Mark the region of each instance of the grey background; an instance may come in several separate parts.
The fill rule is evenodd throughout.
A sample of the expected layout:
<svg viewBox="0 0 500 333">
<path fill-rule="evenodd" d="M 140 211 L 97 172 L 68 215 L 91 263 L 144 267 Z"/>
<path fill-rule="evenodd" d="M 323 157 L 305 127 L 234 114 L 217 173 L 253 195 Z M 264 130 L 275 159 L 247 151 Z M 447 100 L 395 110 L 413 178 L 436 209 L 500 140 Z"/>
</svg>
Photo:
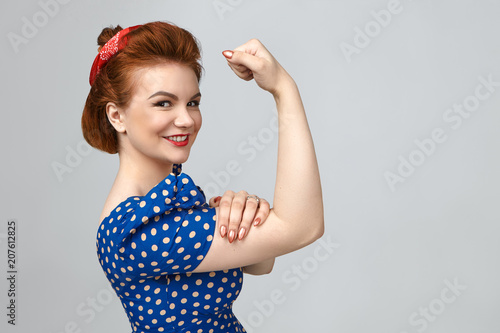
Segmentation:
<svg viewBox="0 0 500 333">
<path fill-rule="evenodd" d="M 260 39 L 292 75 L 300 88 L 315 141 L 323 183 L 326 224 L 325 240 L 337 244 L 330 254 L 318 242 L 298 252 L 278 258 L 272 275 L 245 278 L 243 290 L 233 309 L 249 332 L 348 332 L 392 333 L 437 332 L 500 332 L 499 210 L 500 160 L 498 156 L 500 87 L 496 87 L 455 130 L 443 117 L 452 105 L 472 101 L 481 76 L 500 83 L 499 2 L 491 0 L 400 0 L 398 13 L 378 32 L 373 13 L 387 8 L 391 1 L 250 1 L 246 0 L 172 1 L 66 1 L 44 16 L 40 1 L 1 2 L 1 63 L 2 86 L 0 236 L 2 276 L 6 275 L 7 220 L 18 220 L 18 293 L 17 326 L 6 325 L 7 280 L 0 277 L 1 332 L 130 332 L 130 327 L 117 297 L 110 298 L 107 281 L 95 257 L 95 238 L 101 209 L 117 171 L 118 157 L 87 148 L 80 130 L 81 111 L 89 90 L 88 75 L 96 52 L 96 39 L 103 26 L 120 24 L 124 27 L 156 20 L 167 20 L 191 31 L 202 43 L 205 72 L 201 85 L 204 125 L 184 170 L 212 195 L 221 194 L 227 188 L 251 192 L 272 200 L 275 172 L 277 136 L 269 127 L 275 116 L 273 99 L 254 84 L 238 80 L 225 63 L 220 51 L 238 46 L 253 37 Z M 383 174 L 397 171 L 401 157 L 407 159 L 425 156 L 411 174 L 391 189 Z M 415 140 L 425 141 L 437 127 L 446 137 L 428 157 L 419 152 Z M 356 29 L 372 29 L 370 43 L 347 58 L 340 46 L 355 45 Z M 9 34 L 23 35 L 23 25 L 38 18 L 39 30 L 16 49 L 9 40 Z M 240 165 L 239 173 L 230 177 L 227 187 L 215 180 L 233 159 Z M 266 142 L 254 157 L 240 149 L 249 149 L 252 135 Z M 58 176 L 54 164 L 65 165 L 69 171 Z M 447 284 L 461 285 L 454 293 Z"/>
</svg>

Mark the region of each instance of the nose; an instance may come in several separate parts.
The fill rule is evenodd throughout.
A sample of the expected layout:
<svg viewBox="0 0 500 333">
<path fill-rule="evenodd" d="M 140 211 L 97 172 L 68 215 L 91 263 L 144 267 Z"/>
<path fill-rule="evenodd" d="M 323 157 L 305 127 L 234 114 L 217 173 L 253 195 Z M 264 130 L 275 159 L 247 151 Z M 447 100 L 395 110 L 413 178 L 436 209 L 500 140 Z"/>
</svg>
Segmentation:
<svg viewBox="0 0 500 333">
<path fill-rule="evenodd" d="M 176 117 L 174 122 L 175 126 L 179 127 L 180 128 L 188 128 L 193 126 L 194 124 L 194 120 L 190 114 L 186 107 L 182 107 L 177 110 L 177 112 Z"/>
</svg>

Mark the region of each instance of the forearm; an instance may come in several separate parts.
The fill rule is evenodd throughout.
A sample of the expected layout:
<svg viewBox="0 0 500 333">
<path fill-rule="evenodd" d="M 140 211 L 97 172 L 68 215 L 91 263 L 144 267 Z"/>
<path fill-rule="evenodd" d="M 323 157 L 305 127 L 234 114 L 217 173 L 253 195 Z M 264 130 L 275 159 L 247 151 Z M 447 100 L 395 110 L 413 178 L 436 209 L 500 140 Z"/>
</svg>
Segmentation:
<svg viewBox="0 0 500 333">
<path fill-rule="evenodd" d="M 269 274 L 272 270 L 274 265 L 275 259 L 276 258 L 272 258 L 261 262 L 243 267 L 244 274 L 245 273 L 254 275 L 258 275 Z"/>
<path fill-rule="evenodd" d="M 304 233 L 305 237 L 318 238 L 324 231 L 322 192 L 319 171 L 313 142 L 302 101 L 297 87 L 292 78 L 287 75 L 279 90 L 274 95 L 278 111 L 279 123 L 279 132 L 278 155 L 277 176 L 274 195 L 273 208 L 274 213 L 281 219 L 291 224 L 300 233 Z"/>
</svg>

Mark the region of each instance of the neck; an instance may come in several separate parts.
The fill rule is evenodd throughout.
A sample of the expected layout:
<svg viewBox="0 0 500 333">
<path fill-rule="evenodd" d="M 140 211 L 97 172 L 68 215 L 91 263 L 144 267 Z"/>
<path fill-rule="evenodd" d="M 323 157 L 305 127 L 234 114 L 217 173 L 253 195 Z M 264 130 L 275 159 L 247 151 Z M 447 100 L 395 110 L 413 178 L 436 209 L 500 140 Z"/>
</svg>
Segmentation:
<svg viewBox="0 0 500 333">
<path fill-rule="evenodd" d="M 141 196 L 145 195 L 156 185 L 171 173 L 173 164 L 152 159 L 137 152 L 119 152 L 120 164 L 116 178 L 115 183 L 123 184 L 128 190 L 135 193 L 131 195 L 137 195 Z"/>
</svg>

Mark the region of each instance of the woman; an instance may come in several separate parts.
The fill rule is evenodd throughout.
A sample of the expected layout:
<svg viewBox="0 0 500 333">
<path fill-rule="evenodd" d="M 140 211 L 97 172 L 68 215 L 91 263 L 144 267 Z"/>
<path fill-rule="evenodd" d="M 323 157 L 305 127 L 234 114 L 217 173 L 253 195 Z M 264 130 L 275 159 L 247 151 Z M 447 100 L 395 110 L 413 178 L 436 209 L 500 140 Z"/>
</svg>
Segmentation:
<svg viewBox="0 0 500 333">
<path fill-rule="evenodd" d="M 271 93 L 276 102 L 279 120 L 278 164 L 273 207 L 270 211 L 266 202 L 244 192 L 227 192 L 218 203 L 214 200 L 208 205 L 202 192 L 181 169 L 181 164 L 185 162 L 201 125 L 199 80 L 201 76 L 200 54 L 196 39 L 186 30 L 167 23 L 153 22 L 124 29 L 104 29 L 97 41 L 102 47 L 92 67 L 90 78 L 91 89 L 82 115 L 82 129 L 86 140 L 94 147 L 110 153 L 118 153 L 120 158 L 119 170 L 103 210 L 97 236 L 98 257 L 105 274 L 120 298 L 134 332 L 245 332 L 244 328 L 233 315 L 232 304 L 240 292 L 243 273 L 262 274 L 271 272 L 275 257 L 300 249 L 322 236 L 324 227 L 321 185 L 312 139 L 300 96 L 295 82 L 258 40 L 252 40 L 233 50 L 225 50 L 223 54 L 234 73 L 243 80 L 254 80 L 263 89 Z M 252 221 L 259 228 L 249 228 Z"/>
</svg>

